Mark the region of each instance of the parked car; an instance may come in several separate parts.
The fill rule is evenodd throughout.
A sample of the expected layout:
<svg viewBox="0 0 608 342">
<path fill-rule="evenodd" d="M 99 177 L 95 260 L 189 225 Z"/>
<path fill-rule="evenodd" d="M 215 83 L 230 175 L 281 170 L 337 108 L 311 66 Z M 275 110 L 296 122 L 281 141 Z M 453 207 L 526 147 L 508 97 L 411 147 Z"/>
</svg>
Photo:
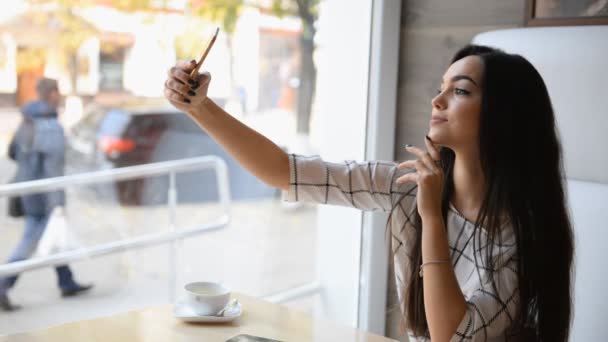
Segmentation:
<svg viewBox="0 0 608 342">
<path fill-rule="evenodd" d="M 67 135 L 66 172 L 73 173 L 115 168 L 207 155 L 215 155 L 225 160 L 228 166 L 229 177 L 232 199 L 237 200 L 270 197 L 276 195 L 277 191 L 261 182 L 245 170 L 187 116 L 164 102 L 148 103 L 124 104 L 119 106 L 93 106 L 87 110 L 82 119 L 74 125 Z M 117 182 L 111 189 L 101 186 L 95 188 L 113 192 L 122 205 L 130 205 L 167 204 L 168 175 L 158 176 Z M 214 201 L 218 199 L 217 184 L 213 170 L 207 170 L 177 174 L 176 181 L 179 202 L 206 201 Z"/>
</svg>

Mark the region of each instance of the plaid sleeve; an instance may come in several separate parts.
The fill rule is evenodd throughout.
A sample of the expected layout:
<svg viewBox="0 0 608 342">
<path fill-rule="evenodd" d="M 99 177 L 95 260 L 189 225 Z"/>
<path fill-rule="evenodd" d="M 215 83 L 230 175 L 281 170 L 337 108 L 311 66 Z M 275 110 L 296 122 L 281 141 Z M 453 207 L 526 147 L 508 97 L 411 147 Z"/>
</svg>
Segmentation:
<svg viewBox="0 0 608 342">
<path fill-rule="evenodd" d="M 391 203 L 395 196 L 401 194 L 402 190 L 394 182 L 398 173 L 397 164 L 393 162 L 374 161 L 366 162 L 345 161 L 344 163 L 332 163 L 323 161 L 319 156 L 306 157 L 292 154 L 288 157 L 290 161 L 290 180 L 289 189 L 283 192 L 283 200 L 292 202 L 301 201 L 314 203 L 338 205 L 356 208 L 364 210 L 377 210 L 390 211 L 392 207 Z"/>
<path fill-rule="evenodd" d="M 518 309 L 518 286 L 516 269 L 517 265 L 515 259 L 511 259 L 493 274 L 496 285 L 496 289 L 493 288 L 491 284 L 487 284 L 481 288 L 475 291 L 466 299 L 467 309 L 464 317 L 458 327 L 455 334 L 450 341 L 453 342 L 470 341 L 472 342 L 493 340 L 497 337 L 503 336 L 507 336 L 516 316 Z"/>
</svg>

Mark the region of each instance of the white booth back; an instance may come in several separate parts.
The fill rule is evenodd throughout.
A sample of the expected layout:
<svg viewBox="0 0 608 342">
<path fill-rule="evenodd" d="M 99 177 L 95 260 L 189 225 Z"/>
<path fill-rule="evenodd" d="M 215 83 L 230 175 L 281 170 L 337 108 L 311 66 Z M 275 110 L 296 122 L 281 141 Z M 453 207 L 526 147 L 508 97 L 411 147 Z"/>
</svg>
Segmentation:
<svg viewBox="0 0 608 342">
<path fill-rule="evenodd" d="M 576 241 L 576 270 L 574 298 L 575 304 L 571 341 L 608 341 L 608 326 L 605 322 L 608 313 L 608 26 L 526 28 L 494 31 L 480 34 L 474 38 L 473 43 L 495 47 L 524 56 L 537 68 L 546 83 L 554 108 L 563 146 L 569 203 Z"/>
</svg>

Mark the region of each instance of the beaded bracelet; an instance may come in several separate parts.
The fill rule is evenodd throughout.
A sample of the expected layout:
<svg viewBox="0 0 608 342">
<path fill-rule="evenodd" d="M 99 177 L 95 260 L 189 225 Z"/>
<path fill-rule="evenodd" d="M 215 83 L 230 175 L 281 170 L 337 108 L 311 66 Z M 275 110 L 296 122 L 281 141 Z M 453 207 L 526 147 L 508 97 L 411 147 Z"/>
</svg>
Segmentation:
<svg viewBox="0 0 608 342">
<path fill-rule="evenodd" d="M 437 260 L 433 261 L 429 261 L 421 264 L 420 267 L 419 271 L 419 275 L 422 279 L 423 275 L 423 267 L 427 265 L 434 264 L 450 263 L 452 261 L 450 260 Z"/>
</svg>

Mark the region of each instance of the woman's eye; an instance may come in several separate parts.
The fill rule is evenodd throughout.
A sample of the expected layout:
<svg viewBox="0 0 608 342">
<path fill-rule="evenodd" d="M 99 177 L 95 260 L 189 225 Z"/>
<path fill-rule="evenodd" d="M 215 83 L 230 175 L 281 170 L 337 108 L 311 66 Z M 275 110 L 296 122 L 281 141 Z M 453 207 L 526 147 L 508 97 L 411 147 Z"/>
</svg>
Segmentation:
<svg viewBox="0 0 608 342">
<path fill-rule="evenodd" d="M 466 95 L 470 94 L 470 92 L 466 90 L 458 88 L 454 88 L 456 89 L 454 90 L 457 95 Z"/>
</svg>

